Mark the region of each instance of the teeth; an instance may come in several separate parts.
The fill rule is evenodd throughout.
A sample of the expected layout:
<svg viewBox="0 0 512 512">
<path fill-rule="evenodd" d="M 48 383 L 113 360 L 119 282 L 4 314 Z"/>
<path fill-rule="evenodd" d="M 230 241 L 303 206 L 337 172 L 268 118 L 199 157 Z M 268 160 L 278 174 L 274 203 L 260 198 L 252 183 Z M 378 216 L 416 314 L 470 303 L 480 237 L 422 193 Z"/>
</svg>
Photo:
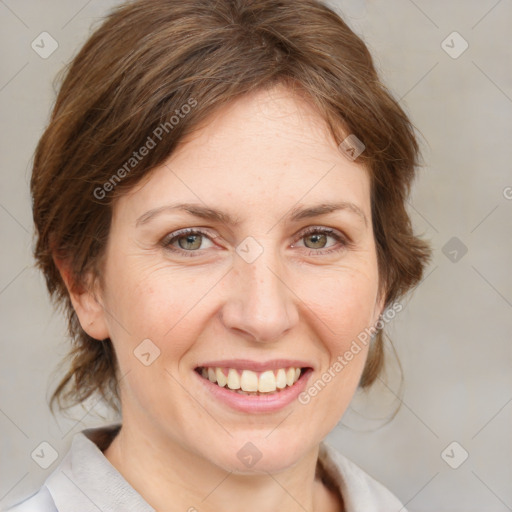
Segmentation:
<svg viewBox="0 0 512 512">
<path fill-rule="evenodd" d="M 221 369 L 222 368 L 216 368 L 215 371 L 217 384 L 222 387 L 224 387 L 225 386 L 227 382 L 227 378 L 226 377 Z"/>
<path fill-rule="evenodd" d="M 227 387 L 232 390 L 244 394 L 271 393 L 293 385 L 299 378 L 301 374 L 301 368 L 296 368 L 292 367 L 279 369 L 275 372 L 271 370 L 264 371 L 259 373 L 249 370 L 244 370 L 240 372 L 232 368 L 208 367 L 207 368 L 201 368 L 201 375 L 221 387 Z"/>
<path fill-rule="evenodd" d="M 286 387 L 287 386 L 286 371 L 283 369 L 279 369 L 277 373 L 276 380 L 276 386 L 278 389 L 282 389 Z"/>
<path fill-rule="evenodd" d="M 243 370 L 240 381 L 241 386 L 240 386 L 243 391 L 258 391 L 258 376 L 255 372 L 248 370 Z"/>
<path fill-rule="evenodd" d="M 276 391 L 276 379 L 273 371 L 264 371 L 260 376 L 258 384 L 258 391 L 263 392 L 272 392 Z M 299 372 L 300 374 L 300 369 Z"/>
<path fill-rule="evenodd" d="M 240 389 L 240 376 L 236 370 L 231 368 L 230 368 L 228 372 L 227 382 L 227 386 L 231 389 L 233 390 Z"/>
</svg>

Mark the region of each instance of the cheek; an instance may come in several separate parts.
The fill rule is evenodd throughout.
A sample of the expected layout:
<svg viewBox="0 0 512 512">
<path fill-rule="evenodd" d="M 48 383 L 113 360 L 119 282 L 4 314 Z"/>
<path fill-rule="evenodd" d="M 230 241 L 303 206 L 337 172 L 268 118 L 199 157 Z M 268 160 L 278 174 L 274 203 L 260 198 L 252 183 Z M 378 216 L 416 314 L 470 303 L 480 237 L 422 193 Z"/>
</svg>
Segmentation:
<svg viewBox="0 0 512 512">
<path fill-rule="evenodd" d="M 122 276 L 113 277 L 110 283 L 110 290 L 115 290 L 108 298 L 109 306 L 115 319 L 109 322 L 111 336 L 120 367 L 120 374 L 124 376 L 121 386 L 126 400 L 135 403 L 144 404 L 145 409 L 159 410 L 161 406 L 161 397 L 162 389 L 176 397 L 180 397 L 184 391 L 168 373 L 174 373 L 173 367 L 179 364 L 183 357 L 194 344 L 205 324 L 200 320 L 205 313 L 200 298 L 205 294 L 194 288 L 192 279 L 184 279 L 162 272 L 136 273 L 133 269 Z"/>
<path fill-rule="evenodd" d="M 113 318 L 109 323 L 111 335 L 120 355 L 124 353 L 132 354 L 134 349 L 144 340 L 149 339 L 157 346 L 162 353 L 175 358 L 187 351 L 200 332 L 203 323 L 201 319 L 206 317 L 205 304 L 202 300 L 214 283 L 211 273 L 208 279 L 200 276 L 192 276 L 187 273 L 169 270 L 140 268 L 134 267 L 124 270 L 122 274 L 113 272 L 107 288 L 113 291 L 108 297 L 107 306 Z"/>
<path fill-rule="evenodd" d="M 374 315 L 377 293 L 377 284 L 376 275 L 370 270 L 366 272 L 345 269 L 328 279 L 302 282 L 307 284 L 308 291 L 303 288 L 303 296 L 309 295 L 311 300 L 307 303 L 311 320 L 315 325 L 325 355 L 320 369 L 299 397 L 299 403 L 305 406 L 309 417 L 323 418 L 320 428 L 323 436 L 328 434 L 343 415 L 354 395 L 366 362 L 369 346 L 368 328 L 373 325 Z"/>
<path fill-rule="evenodd" d="M 301 282 L 300 297 L 307 298 L 306 302 L 310 313 L 319 320 L 318 324 L 323 333 L 322 338 L 332 356 L 344 352 L 354 339 L 374 322 L 378 286 L 376 274 L 371 267 L 364 271 L 352 269 L 339 270 L 327 276 L 306 279 L 302 277 Z"/>
</svg>

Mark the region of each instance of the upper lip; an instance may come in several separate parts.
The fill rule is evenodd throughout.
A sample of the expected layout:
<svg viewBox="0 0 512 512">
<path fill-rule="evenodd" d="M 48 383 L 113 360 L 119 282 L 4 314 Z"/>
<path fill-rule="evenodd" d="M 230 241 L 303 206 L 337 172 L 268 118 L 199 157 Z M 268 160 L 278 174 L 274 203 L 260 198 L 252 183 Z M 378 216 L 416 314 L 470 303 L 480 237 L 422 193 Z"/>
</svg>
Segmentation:
<svg viewBox="0 0 512 512">
<path fill-rule="evenodd" d="M 276 370 L 282 368 L 287 368 L 291 367 L 300 368 L 312 368 L 312 365 L 307 362 L 294 359 L 274 359 L 263 362 L 244 359 L 232 359 L 228 360 L 222 360 L 208 361 L 200 364 L 196 367 L 212 367 L 231 368 L 239 370 L 249 370 L 257 372 L 260 372 L 268 370 Z"/>
</svg>

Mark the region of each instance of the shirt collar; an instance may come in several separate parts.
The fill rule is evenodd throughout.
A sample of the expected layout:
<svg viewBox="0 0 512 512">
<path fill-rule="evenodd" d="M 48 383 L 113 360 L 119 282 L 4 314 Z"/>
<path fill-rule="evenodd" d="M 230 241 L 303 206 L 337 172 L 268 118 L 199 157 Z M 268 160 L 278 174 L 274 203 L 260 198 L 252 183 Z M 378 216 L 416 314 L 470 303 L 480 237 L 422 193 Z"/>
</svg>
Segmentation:
<svg viewBox="0 0 512 512">
<path fill-rule="evenodd" d="M 50 476 L 45 483 L 49 490 L 59 511 L 66 512 L 115 512 L 121 510 L 128 512 L 156 512 L 124 478 L 103 454 L 105 450 L 120 430 L 121 424 L 117 423 L 108 426 L 83 430 L 73 437 L 71 448 L 54 472 Z M 373 496 L 367 495 L 367 476 L 350 461 L 325 442 L 321 442 L 318 463 L 333 488 L 343 496 L 344 505 L 347 512 L 353 511 L 368 499 L 368 511 L 375 510 Z"/>
<path fill-rule="evenodd" d="M 116 512 L 120 510 L 128 512 L 154 512 L 154 510 L 124 478 L 103 454 L 102 449 L 104 450 L 119 431 L 121 424 L 114 424 L 106 427 L 87 429 L 74 435 L 71 448 L 57 468 L 45 483 L 53 497 L 58 510 L 64 512 Z"/>
</svg>

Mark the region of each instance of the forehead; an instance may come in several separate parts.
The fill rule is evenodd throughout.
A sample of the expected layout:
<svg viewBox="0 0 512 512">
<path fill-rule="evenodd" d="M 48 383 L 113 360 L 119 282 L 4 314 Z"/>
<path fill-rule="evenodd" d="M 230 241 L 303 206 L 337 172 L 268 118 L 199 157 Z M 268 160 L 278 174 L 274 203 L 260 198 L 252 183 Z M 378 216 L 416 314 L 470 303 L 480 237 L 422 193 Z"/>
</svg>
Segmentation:
<svg viewBox="0 0 512 512">
<path fill-rule="evenodd" d="M 237 217 L 251 206 L 262 208 L 270 215 L 274 207 L 292 207 L 295 203 L 348 201 L 355 202 L 369 215 L 369 178 L 365 168 L 346 158 L 338 148 L 325 122 L 312 105 L 305 98 L 282 86 L 278 86 L 273 89 L 251 93 L 221 108 L 184 140 L 165 163 L 154 170 L 147 179 L 119 202 L 130 202 L 130 209 L 138 212 L 147 207 L 157 207 L 176 200 L 200 202 L 213 207 L 236 211 Z"/>
</svg>

